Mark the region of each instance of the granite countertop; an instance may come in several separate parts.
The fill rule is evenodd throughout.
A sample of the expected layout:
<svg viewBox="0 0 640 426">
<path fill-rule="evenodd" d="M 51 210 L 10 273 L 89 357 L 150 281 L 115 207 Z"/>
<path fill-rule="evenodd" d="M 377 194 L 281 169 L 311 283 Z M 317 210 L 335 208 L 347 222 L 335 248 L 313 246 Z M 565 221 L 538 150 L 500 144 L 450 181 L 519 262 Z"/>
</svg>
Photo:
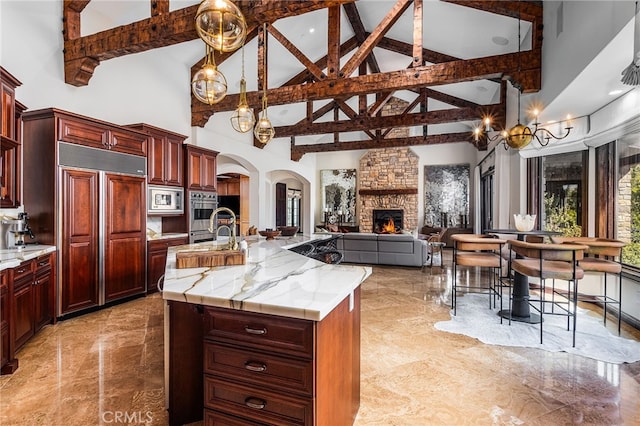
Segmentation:
<svg viewBox="0 0 640 426">
<path fill-rule="evenodd" d="M 33 245 L 27 245 L 23 248 L 0 249 L 0 270 L 17 267 L 21 262 L 33 259 L 45 254 L 57 251 L 55 246 L 35 244 Z"/>
<path fill-rule="evenodd" d="M 164 299 L 296 318 L 320 321 L 357 288 L 371 273 L 371 267 L 355 265 L 337 265 L 327 264 L 301 255 L 286 249 L 303 243 L 328 236 L 315 234 L 311 236 L 282 237 L 267 241 L 263 238 L 247 237 L 248 251 L 246 265 L 176 269 L 176 252 L 209 249 L 217 243 L 211 242 L 169 247 L 162 294 Z"/>
</svg>

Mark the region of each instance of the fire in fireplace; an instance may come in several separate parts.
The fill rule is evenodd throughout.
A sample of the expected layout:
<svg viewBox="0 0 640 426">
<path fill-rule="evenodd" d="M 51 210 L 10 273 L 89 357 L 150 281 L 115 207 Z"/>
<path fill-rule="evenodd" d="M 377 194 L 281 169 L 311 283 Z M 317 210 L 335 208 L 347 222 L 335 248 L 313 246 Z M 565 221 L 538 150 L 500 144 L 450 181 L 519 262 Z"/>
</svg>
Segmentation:
<svg viewBox="0 0 640 426">
<path fill-rule="evenodd" d="M 373 233 L 399 233 L 403 228 L 403 210 L 393 209 L 373 209 Z"/>
</svg>

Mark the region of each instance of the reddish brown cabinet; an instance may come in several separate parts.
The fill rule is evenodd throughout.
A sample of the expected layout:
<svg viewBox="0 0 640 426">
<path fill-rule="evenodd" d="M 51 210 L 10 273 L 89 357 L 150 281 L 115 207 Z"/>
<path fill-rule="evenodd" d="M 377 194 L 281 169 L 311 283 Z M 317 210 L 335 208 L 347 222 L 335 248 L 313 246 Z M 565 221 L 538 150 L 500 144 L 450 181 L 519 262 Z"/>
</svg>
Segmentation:
<svg viewBox="0 0 640 426">
<path fill-rule="evenodd" d="M 42 244 L 58 245 L 57 279 L 60 284 L 58 309 L 55 316 L 62 316 L 123 298 L 145 293 L 146 259 L 146 133 L 54 109 L 27 112 L 23 115 L 24 135 L 30 142 L 23 151 L 31 166 L 30 179 L 24 183 L 25 205 L 29 205 L 30 225 Z"/>
<path fill-rule="evenodd" d="M 10 307 L 9 300 L 8 271 L 3 269 L 0 273 L 0 370 L 2 374 L 10 372 L 16 369 L 11 367 L 11 362 L 15 362 L 11 348 L 10 341 Z"/>
<path fill-rule="evenodd" d="M 21 85 L 17 79 L 0 66 L 0 100 L 1 104 L 0 125 L 0 208 L 14 208 L 20 205 L 19 199 L 21 175 L 20 168 L 21 132 L 21 116 L 26 107 L 15 100 L 15 89 Z"/>
<path fill-rule="evenodd" d="M 217 168 L 216 164 L 217 152 L 189 145 L 185 145 L 186 169 L 186 188 L 192 190 L 216 191 L 217 183 Z"/>
<path fill-rule="evenodd" d="M 149 184 L 158 185 L 179 186 L 183 186 L 183 144 L 187 136 L 178 134 L 143 123 L 125 126 L 133 129 L 143 131 L 148 135 L 147 150 L 147 180 Z"/>
<path fill-rule="evenodd" d="M 360 389 L 360 288 L 358 288 L 320 321 L 315 321 L 222 308 L 169 301 L 169 415 L 171 424 L 194 422 L 202 418 L 202 405 L 204 405 L 204 425 L 348 425 L 353 423 L 359 407 Z M 191 347 L 187 357 L 181 349 L 186 346 Z M 202 339 L 203 345 L 198 349 L 196 339 Z"/>
<path fill-rule="evenodd" d="M 176 238 L 170 238 L 158 240 L 148 241 L 147 258 L 147 293 L 152 293 L 158 291 L 158 285 L 161 281 L 164 275 L 165 270 L 168 246 L 169 247 L 188 244 L 188 237 L 180 237 Z"/>
<path fill-rule="evenodd" d="M 13 352 L 17 351 L 44 326 L 51 323 L 54 318 L 54 294 L 55 288 L 53 274 L 55 259 L 55 253 L 51 253 L 23 262 L 17 267 L 10 270 L 9 278 L 10 282 L 9 289 L 9 298 L 11 302 L 10 314 L 8 318 L 11 328 L 9 346 Z"/>
</svg>

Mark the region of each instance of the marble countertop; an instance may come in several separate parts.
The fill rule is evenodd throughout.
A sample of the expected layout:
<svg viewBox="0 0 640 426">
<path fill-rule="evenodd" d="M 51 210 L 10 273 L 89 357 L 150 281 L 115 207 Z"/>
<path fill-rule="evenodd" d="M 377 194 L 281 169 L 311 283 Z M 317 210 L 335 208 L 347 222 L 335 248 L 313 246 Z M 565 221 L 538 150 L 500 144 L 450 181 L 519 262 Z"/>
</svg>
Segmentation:
<svg viewBox="0 0 640 426">
<path fill-rule="evenodd" d="M 371 267 L 356 265 L 330 265 L 298 254 L 286 249 L 319 238 L 327 238 L 326 234 L 315 234 L 311 236 L 282 237 L 267 241 L 263 238 L 247 237 L 248 251 L 246 265 L 176 269 L 176 253 L 181 251 L 206 250 L 217 243 L 211 242 L 169 247 L 162 294 L 164 299 L 304 319 L 320 321 L 357 288 L 371 273 Z"/>
<path fill-rule="evenodd" d="M 148 232 L 147 235 L 147 241 L 164 240 L 162 239 L 180 238 L 187 237 L 190 235 L 187 233 L 152 233 Z"/>
<path fill-rule="evenodd" d="M 33 259 L 39 256 L 56 251 L 56 246 L 35 244 L 33 245 L 27 245 L 23 248 L 0 249 L 0 270 L 17 267 L 21 262 Z"/>
</svg>

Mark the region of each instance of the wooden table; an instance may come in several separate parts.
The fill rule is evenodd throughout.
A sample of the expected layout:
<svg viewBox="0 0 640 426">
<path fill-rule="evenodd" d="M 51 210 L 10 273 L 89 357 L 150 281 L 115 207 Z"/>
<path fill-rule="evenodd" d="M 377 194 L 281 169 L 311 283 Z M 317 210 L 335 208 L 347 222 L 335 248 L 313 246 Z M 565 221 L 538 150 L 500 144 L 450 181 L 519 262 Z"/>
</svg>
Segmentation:
<svg viewBox="0 0 640 426">
<path fill-rule="evenodd" d="M 516 321 L 530 323 L 540 323 L 542 318 L 538 315 L 530 312 L 529 297 L 530 299 L 528 277 L 515 271 L 514 276 L 512 298 L 511 310 L 507 309 L 499 311 L 498 315 Z M 491 234 L 516 234 L 519 241 L 524 241 L 526 236 L 530 235 L 539 236 L 551 236 L 560 235 L 561 232 L 540 230 L 522 231 L 515 229 L 487 229 L 483 232 Z"/>
</svg>

